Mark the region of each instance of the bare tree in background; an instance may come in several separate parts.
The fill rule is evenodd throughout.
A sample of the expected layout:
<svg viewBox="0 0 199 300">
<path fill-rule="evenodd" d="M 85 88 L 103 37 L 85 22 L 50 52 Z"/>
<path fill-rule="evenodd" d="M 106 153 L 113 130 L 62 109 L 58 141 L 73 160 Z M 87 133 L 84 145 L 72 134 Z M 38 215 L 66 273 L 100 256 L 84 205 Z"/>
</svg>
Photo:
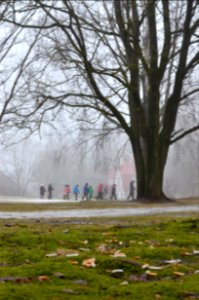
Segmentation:
<svg viewBox="0 0 199 300">
<path fill-rule="evenodd" d="M 131 143 L 136 165 L 138 198 L 154 199 L 159 200 L 165 197 L 163 193 L 163 183 L 164 171 L 170 145 L 191 133 L 199 129 L 199 122 L 198 117 L 192 127 L 176 128 L 177 117 L 182 113 L 186 117 L 186 107 L 197 105 L 198 93 L 198 72 L 199 53 L 198 49 L 199 35 L 199 4 L 197 0 L 169 1 L 136 0 L 90 1 L 73 1 L 63 0 L 57 1 L 33 0 L 31 1 L 6 1 L 1 5 L 2 24 L 9 26 L 11 31 L 16 30 L 18 41 L 22 40 L 24 44 L 23 56 L 17 70 L 11 75 L 16 78 L 11 80 L 13 90 L 6 98 L 1 115 L 1 121 L 10 120 L 11 115 L 17 115 L 17 125 L 26 126 L 33 130 L 32 123 L 38 127 L 44 122 L 56 118 L 60 111 L 70 113 L 73 119 L 82 121 L 97 134 L 101 129 L 108 134 L 116 130 L 120 130 L 126 133 Z M 4 88 L 7 92 L 8 87 L 4 83 Z M 14 49 L 21 49 L 14 45 Z"/>
<path fill-rule="evenodd" d="M 24 141 L 24 142 L 20 144 L 16 147 L 12 147 L 2 150 L 3 156 L 1 159 L 1 165 L 2 163 L 1 169 L 6 176 L 7 176 L 8 180 L 12 185 L 13 181 L 13 187 L 11 186 L 7 189 L 7 193 L 11 192 L 14 188 L 16 196 L 26 196 L 32 183 L 34 182 L 33 173 L 33 167 L 38 154 L 32 142 L 30 146 L 28 141 Z"/>
</svg>

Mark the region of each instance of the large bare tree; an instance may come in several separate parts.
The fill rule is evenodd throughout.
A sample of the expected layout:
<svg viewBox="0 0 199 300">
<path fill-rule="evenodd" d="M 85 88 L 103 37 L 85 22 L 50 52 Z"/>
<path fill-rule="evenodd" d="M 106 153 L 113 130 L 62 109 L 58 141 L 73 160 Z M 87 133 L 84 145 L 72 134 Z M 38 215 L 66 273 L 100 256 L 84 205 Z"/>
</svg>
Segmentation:
<svg viewBox="0 0 199 300">
<path fill-rule="evenodd" d="M 126 133 L 131 143 L 136 165 L 138 198 L 153 199 L 159 200 L 165 197 L 162 189 L 165 165 L 167 160 L 170 145 L 199 129 L 199 120 L 196 116 L 194 126 L 180 128 L 175 125 L 180 113 L 185 117 L 190 106 L 195 106 L 195 112 L 198 110 L 198 71 L 199 53 L 198 47 L 199 39 L 199 4 L 197 0 L 184 0 L 180 1 L 154 0 L 77 1 L 61 0 L 57 1 L 45 0 L 17 1 L 3 1 L 2 10 L 2 24 L 9 26 L 11 31 L 17 28 L 18 34 L 24 45 L 24 50 L 15 45 L 15 49 L 25 51 L 21 58 L 22 62 L 17 74 L 17 82 L 12 83 L 15 88 L 15 94 L 10 94 L 3 113 L 9 108 L 9 112 L 17 114 L 18 122 L 22 119 L 24 127 L 33 123 L 39 125 L 43 121 L 56 117 L 60 111 L 72 114 L 73 119 L 84 121 L 87 127 L 92 127 L 97 133 L 101 127 L 104 133 L 109 133 L 115 130 L 121 130 Z"/>
</svg>

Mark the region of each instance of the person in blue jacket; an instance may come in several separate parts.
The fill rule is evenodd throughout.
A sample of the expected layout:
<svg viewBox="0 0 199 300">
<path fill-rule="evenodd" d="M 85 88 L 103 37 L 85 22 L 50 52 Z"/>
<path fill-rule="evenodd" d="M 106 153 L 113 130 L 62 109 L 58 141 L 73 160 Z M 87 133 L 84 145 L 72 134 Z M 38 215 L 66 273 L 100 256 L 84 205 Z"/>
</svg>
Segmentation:
<svg viewBox="0 0 199 300">
<path fill-rule="evenodd" d="M 73 193 L 75 196 L 75 200 L 78 200 L 78 196 L 80 193 L 79 186 L 80 185 L 76 184 L 73 189 Z"/>
</svg>

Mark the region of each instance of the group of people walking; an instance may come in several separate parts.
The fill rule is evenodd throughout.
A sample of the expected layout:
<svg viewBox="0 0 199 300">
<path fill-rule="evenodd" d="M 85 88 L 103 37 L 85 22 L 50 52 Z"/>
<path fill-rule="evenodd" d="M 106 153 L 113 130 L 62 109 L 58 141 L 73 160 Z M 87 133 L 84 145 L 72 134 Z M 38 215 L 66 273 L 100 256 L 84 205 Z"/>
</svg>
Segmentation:
<svg viewBox="0 0 199 300">
<path fill-rule="evenodd" d="M 98 200 L 108 200 L 108 196 L 110 195 L 110 200 L 117 200 L 117 198 L 116 183 L 111 186 L 109 186 L 106 184 L 99 183 L 97 187 L 97 195 L 94 197 Z M 69 200 L 70 199 L 71 191 L 74 195 L 77 201 L 80 195 L 80 189 L 78 184 L 75 185 L 72 190 L 69 184 L 64 185 L 63 194 L 63 199 Z M 92 186 L 87 181 L 83 187 L 82 200 L 91 200 L 94 196 L 94 190 Z M 54 190 L 52 184 L 48 184 L 47 190 L 43 184 L 40 187 L 40 198 L 42 199 L 46 198 L 45 197 L 47 191 L 47 197 L 48 199 L 52 199 L 52 193 Z M 130 185 L 129 194 L 127 200 L 134 200 L 135 196 L 135 183 L 133 179 L 130 183 Z"/>
<path fill-rule="evenodd" d="M 83 187 L 82 200 L 90 200 L 93 198 L 94 194 L 94 190 L 92 185 L 90 185 L 87 181 Z M 100 182 L 97 189 L 97 194 L 96 198 L 100 200 L 102 200 L 107 197 L 106 196 L 108 192 L 108 190 L 107 186 L 103 185 Z M 71 190 L 70 185 L 65 185 L 63 195 L 63 199 L 68 199 L 70 198 Z M 76 184 L 73 189 L 72 192 L 74 194 L 75 198 L 77 201 L 80 194 L 79 184 Z"/>
</svg>

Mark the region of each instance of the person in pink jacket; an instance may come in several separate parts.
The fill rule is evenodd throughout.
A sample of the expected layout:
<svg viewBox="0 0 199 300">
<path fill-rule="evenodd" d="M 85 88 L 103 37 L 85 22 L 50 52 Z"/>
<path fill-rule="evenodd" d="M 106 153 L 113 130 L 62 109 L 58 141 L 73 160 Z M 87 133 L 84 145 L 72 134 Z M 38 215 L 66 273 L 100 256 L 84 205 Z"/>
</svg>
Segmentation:
<svg viewBox="0 0 199 300">
<path fill-rule="evenodd" d="M 71 185 L 65 185 L 64 188 L 63 195 L 63 199 L 65 199 L 69 200 L 71 191 L 70 186 Z"/>
</svg>

